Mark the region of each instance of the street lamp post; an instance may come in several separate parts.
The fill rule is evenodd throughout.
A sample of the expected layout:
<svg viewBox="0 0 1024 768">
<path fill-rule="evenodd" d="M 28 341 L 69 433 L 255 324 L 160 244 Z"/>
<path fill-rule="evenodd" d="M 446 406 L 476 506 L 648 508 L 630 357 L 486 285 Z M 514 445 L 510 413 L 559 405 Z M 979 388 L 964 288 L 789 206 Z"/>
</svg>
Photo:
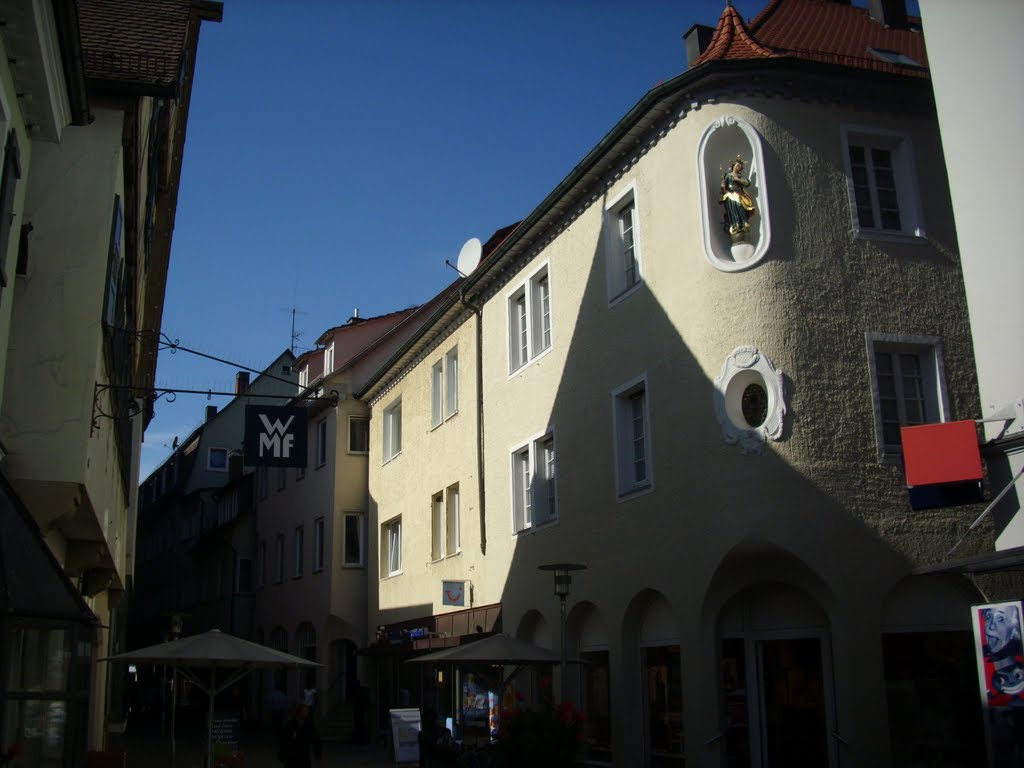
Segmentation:
<svg viewBox="0 0 1024 768">
<path fill-rule="evenodd" d="M 538 566 L 539 570 L 554 572 L 554 594 L 560 599 L 560 632 L 561 646 L 560 650 L 561 684 L 561 702 L 567 701 L 568 684 L 567 667 L 566 624 L 566 601 L 569 594 L 572 581 L 571 572 L 587 569 L 586 565 L 567 563 L 557 563 Z"/>
</svg>

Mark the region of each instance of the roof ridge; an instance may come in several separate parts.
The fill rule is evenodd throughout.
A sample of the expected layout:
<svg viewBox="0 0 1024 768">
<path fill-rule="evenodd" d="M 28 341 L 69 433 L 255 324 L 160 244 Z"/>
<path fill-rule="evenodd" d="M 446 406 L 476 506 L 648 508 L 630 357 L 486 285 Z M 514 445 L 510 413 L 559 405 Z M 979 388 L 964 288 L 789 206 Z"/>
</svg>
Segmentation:
<svg viewBox="0 0 1024 768">
<path fill-rule="evenodd" d="M 694 61 L 694 66 L 713 60 L 728 58 L 763 58 L 777 56 L 774 50 L 758 42 L 750 33 L 741 15 L 732 5 L 728 3 L 720 18 L 714 34 L 706 50 Z"/>
</svg>

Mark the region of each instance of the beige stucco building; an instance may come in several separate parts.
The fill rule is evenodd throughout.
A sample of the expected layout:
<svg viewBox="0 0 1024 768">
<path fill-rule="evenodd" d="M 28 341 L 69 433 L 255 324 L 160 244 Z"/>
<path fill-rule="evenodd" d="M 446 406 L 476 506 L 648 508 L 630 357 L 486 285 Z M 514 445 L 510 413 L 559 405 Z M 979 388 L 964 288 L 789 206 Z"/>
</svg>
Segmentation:
<svg viewBox="0 0 1024 768">
<path fill-rule="evenodd" d="M 417 702 L 458 718 L 453 679 L 401 663 L 411 654 L 494 628 L 557 650 L 560 606 L 541 564 L 587 564 L 573 578 L 566 625 L 569 654 L 587 663 L 572 667 L 567 691 L 586 713 L 587 760 L 609 765 L 913 765 L 940 758 L 968 764 L 984 751 L 968 612 L 969 603 L 1019 594 L 1019 581 L 915 574 L 916 568 L 939 562 L 979 510 L 970 507 L 911 512 L 901 468 L 900 425 L 979 417 L 978 391 L 948 187 L 918 23 L 887 2 L 866 9 L 809 0 L 777 0 L 748 25 L 728 6 L 716 30 L 690 30 L 695 53 L 687 72 L 649 92 L 514 231 L 491 238 L 478 267 L 447 294 L 433 318 L 361 392 L 371 409 L 369 529 L 370 620 L 381 707 Z M 755 210 L 735 240 L 722 227 L 722 178 L 739 155 Z M 442 582 L 463 583 L 465 605 L 446 605 Z M 991 546 L 991 529 L 971 541 L 969 547 Z"/>
<path fill-rule="evenodd" d="M 5 679 L 0 686 L 0 744 L 21 743 L 26 765 L 81 765 L 86 748 L 100 749 L 124 717 L 118 679 L 96 660 L 123 648 L 123 613 L 117 609 L 132 583 L 140 441 L 149 418 L 156 352 L 199 29 L 203 20 L 220 20 L 221 3 L 185 0 L 164 3 L 166 13 L 154 21 L 145 2 L 112 4 L 88 0 L 25 0 L 2 3 L 0 123 L 4 133 L 3 177 L 0 183 L 0 361 L 4 373 L 0 398 L 4 516 L 0 555 L 4 570 L 0 603 Z"/>
<path fill-rule="evenodd" d="M 266 714 L 270 692 L 279 687 L 291 701 L 299 699 L 306 688 L 316 688 L 319 694 L 318 713 L 324 735 L 347 739 L 364 730 L 366 712 L 360 686 L 365 677 L 356 650 L 365 645 L 367 608 L 367 459 L 369 447 L 369 416 L 366 404 L 351 395 L 418 328 L 433 306 L 429 304 L 372 318 L 356 317 L 321 334 L 314 349 L 299 356 L 294 366 L 299 382 L 294 404 L 305 407 L 307 418 L 307 466 L 302 468 L 256 467 L 255 496 L 257 538 L 253 640 L 318 662 L 322 666 L 301 674 L 282 671 L 263 675 L 254 694 L 259 712 Z"/>
</svg>

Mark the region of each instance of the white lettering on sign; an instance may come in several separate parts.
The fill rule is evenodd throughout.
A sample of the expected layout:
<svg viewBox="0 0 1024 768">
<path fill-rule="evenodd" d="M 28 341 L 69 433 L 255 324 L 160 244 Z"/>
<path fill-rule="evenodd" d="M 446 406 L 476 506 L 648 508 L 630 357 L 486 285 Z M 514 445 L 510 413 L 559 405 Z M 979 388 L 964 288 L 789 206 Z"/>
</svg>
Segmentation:
<svg viewBox="0 0 1024 768">
<path fill-rule="evenodd" d="M 265 431 L 259 435 L 259 457 L 265 456 L 265 449 L 269 449 L 273 457 L 280 458 L 286 458 L 290 456 L 295 435 L 285 434 L 295 417 L 289 417 L 287 421 L 282 424 L 281 419 L 275 419 L 272 423 L 265 414 L 260 414 L 259 418 L 263 425 Z"/>
</svg>

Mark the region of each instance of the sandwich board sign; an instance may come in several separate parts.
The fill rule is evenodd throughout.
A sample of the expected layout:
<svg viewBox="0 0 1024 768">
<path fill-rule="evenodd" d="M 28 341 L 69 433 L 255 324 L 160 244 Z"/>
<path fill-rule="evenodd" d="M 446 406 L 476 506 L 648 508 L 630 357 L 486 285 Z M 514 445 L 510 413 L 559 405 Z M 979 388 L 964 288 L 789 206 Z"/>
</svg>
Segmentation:
<svg viewBox="0 0 1024 768">
<path fill-rule="evenodd" d="M 419 764 L 419 735 L 421 727 L 419 708 L 389 709 L 390 714 L 393 745 L 396 765 L 407 763 Z"/>
</svg>

